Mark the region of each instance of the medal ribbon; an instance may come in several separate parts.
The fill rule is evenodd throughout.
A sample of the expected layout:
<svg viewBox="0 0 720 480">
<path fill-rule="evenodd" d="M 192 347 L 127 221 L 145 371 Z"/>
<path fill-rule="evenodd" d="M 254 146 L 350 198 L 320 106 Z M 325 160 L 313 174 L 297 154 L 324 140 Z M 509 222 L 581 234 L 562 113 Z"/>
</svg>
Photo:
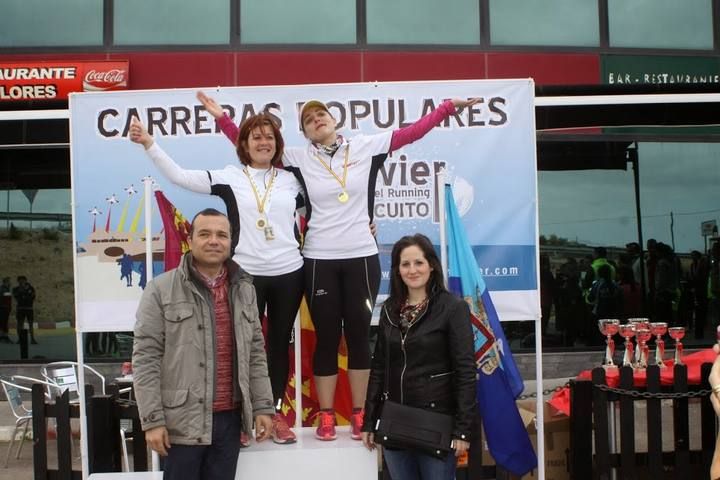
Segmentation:
<svg viewBox="0 0 720 480">
<path fill-rule="evenodd" d="M 251 185 L 257 205 L 258 210 L 260 214 L 264 214 L 265 206 L 270 195 L 274 182 L 276 175 L 275 169 L 272 165 L 270 169 L 271 177 L 270 182 L 267 186 L 264 194 L 261 200 L 260 198 L 258 188 L 252 176 L 248 171 L 247 167 L 243 168 L 243 172 L 247 177 Z"/>
<path fill-rule="evenodd" d="M 341 179 L 324 160 L 320 156 L 316 154 L 315 157 L 322 165 L 336 180 L 344 191 L 346 187 L 347 173 L 348 169 L 349 151 L 350 146 L 348 144 L 344 157 L 343 174 Z"/>
</svg>

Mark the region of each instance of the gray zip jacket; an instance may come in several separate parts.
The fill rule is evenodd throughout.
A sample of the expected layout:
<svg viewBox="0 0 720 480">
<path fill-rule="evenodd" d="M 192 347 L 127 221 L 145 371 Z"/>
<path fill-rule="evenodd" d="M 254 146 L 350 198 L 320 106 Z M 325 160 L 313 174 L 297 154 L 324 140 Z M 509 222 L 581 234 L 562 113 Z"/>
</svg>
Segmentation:
<svg viewBox="0 0 720 480">
<path fill-rule="evenodd" d="M 211 293 L 190 268 L 192 256 L 189 252 L 183 256 L 180 266 L 159 276 L 148 284 L 139 303 L 134 331 L 133 365 L 134 387 L 143 431 L 162 425 L 167 428 L 171 444 L 206 445 L 211 444 L 215 370 L 215 336 L 213 303 Z M 254 417 L 260 414 L 274 415 L 273 401 L 262 332 L 257 309 L 255 292 L 250 276 L 231 261 L 227 261 L 228 295 L 233 324 L 235 349 L 234 360 L 235 400 L 242 405 L 243 430 L 248 434 L 251 430 Z"/>
</svg>

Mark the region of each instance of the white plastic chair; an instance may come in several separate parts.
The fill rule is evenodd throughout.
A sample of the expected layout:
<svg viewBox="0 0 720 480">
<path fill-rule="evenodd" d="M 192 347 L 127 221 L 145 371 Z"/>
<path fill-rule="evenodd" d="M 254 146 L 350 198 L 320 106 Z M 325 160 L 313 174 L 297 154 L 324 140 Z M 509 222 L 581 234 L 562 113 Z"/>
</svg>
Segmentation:
<svg viewBox="0 0 720 480">
<path fill-rule="evenodd" d="M 16 454 L 15 458 L 19 460 L 21 452 L 32 418 L 32 409 L 28 409 L 24 404 L 21 393 L 22 391 L 32 392 L 30 385 L 37 383 L 43 384 L 47 387 L 50 386 L 48 382 L 30 377 L 16 375 L 6 379 L 0 379 L 7 400 L 12 412 L 16 419 L 16 423 L 10 441 L 3 468 L 7 468 L 12 449 L 19 429 L 23 428 L 22 436 Z"/>
<path fill-rule="evenodd" d="M 70 403 L 79 403 L 78 380 L 78 363 L 70 361 L 59 361 L 46 364 L 41 367 L 41 374 L 50 385 L 48 388 L 48 392 L 51 397 L 60 396 L 66 390 L 70 390 Z M 102 374 L 88 365 L 84 365 L 86 376 L 86 382 L 100 386 L 100 393 L 105 395 L 105 379 Z M 86 375 L 91 373 L 91 379 Z"/>
</svg>

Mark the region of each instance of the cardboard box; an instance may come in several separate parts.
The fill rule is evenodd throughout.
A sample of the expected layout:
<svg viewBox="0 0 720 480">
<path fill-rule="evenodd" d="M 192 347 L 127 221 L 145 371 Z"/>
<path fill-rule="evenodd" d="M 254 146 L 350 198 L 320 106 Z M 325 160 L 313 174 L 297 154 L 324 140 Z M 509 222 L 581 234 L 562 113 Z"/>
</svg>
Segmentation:
<svg viewBox="0 0 720 480">
<path fill-rule="evenodd" d="M 569 465 L 569 432 L 570 426 L 569 417 L 559 412 L 553 407 L 545 402 L 544 407 L 545 460 L 545 480 L 570 480 Z M 535 400 L 524 400 L 517 402 L 518 409 L 528 431 L 533 447 L 537 450 L 536 407 Z M 482 451 L 482 465 L 496 465 L 488 450 L 485 440 Z M 537 470 L 523 476 L 521 480 L 538 480 Z"/>
</svg>

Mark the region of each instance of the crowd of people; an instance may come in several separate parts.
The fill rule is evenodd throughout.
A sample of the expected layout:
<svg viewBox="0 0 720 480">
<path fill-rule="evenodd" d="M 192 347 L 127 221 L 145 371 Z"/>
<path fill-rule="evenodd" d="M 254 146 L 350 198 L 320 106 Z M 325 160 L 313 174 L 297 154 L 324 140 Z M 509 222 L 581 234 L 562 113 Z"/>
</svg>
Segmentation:
<svg viewBox="0 0 720 480">
<path fill-rule="evenodd" d="M 239 161 L 219 170 L 186 170 L 166 154 L 137 119 L 133 119 L 128 137 L 143 147 L 154 164 L 172 183 L 194 192 L 218 196 L 225 203 L 227 214 L 206 208 L 193 218 L 189 249 L 178 267 L 149 282 L 138 307 L 133 356 L 134 385 L 143 429 L 149 445 L 164 457 L 165 478 L 234 478 L 238 449 L 248 445 L 253 422 L 258 442 L 270 438 L 277 444 L 293 444 L 297 439 L 279 408 L 288 378 L 288 351 L 291 329 L 300 302 L 304 294 L 317 335 L 313 363 L 314 385 L 320 407 L 315 435 L 322 442 L 337 439 L 335 404 L 340 339 L 344 336 L 348 353 L 348 373 L 352 402 L 350 437 L 374 449 L 371 433 L 377 417 L 378 389 L 367 386 L 389 381 L 391 397 L 405 404 L 450 415 L 456 419 L 452 452 L 445 459 L 396 447 L 396 461 L 387 460 L 396 480 L 416 478 L 454 478 L 455 457 L 468 449 L 468 420 L 474 408 L 474 364 L 469 310 L 460 299 L 451 300 L 441 283 L 442 271 L 428 239 L 420 235 L 400 239 L 394 250 L 391 268 L 393 290 L 380 323 L 387 335 L 377 344 L 388 345 L 394 358 L 411 338 L 420 357 L 388 377 L 370 358 L 369 330 L 380 282 L 378 247 L 372 232 L 372 201 L 377 170 L 391 152 L 419 139 L 457 110 L 474 105 L 479 99 L 448 100 L 413 124 L 397 130 L 346 138 L 336 131 L 336 120 L 322 101 L 308 101 L 298 115 L 307 143 L 302 147 L 285 147 L 277 119 L 263 112 L 245 119 L 238 128 L 213 99 L 199 92 L 198 99 L 232 143 Z M 427 336 L 412 336 L 410 331 L 429 331 L 434 345 L 428 349 Z M 434 389 L 425 389 L 425 376 L 438 377 Z M 260 318 L 267 314 L 267 337 L 263 339 Z M 439 348 L 449 344 L 459 345 L 457 349 Z M 423 356 L 434 360 L 429 365 L 422 361 Z M 417 378 L 411 386 L 402 379 Z"/>
<path fill-rule="evenodd" d="M 668 244 L 649 239 L 644 253 L 637 242 L 627 243 L 625 251 L 609 259 L 607 248 L 595 247 L 591 256 L 584 258 L 568 257 L 553 271 L 549 255 L 543 254 L 540 260 L 540 279 L 543 333 L 551 338 L 550 320 L 554 315 L 554 329 L 558 336 L 558 345 L 571 346 L 581 343 L 587 345 L 600 345 L 603 341 L 597 330 L 597 320 L 601 318 L 616 318 L 621 319 L 644 317 L 673 326 L 683 326 L 695 339 L 714 338 L 714 328 L 720 322 L 720 243 L 713 243 L 707 255 L 694 250 L 684 263 Z"/>
</svg>

